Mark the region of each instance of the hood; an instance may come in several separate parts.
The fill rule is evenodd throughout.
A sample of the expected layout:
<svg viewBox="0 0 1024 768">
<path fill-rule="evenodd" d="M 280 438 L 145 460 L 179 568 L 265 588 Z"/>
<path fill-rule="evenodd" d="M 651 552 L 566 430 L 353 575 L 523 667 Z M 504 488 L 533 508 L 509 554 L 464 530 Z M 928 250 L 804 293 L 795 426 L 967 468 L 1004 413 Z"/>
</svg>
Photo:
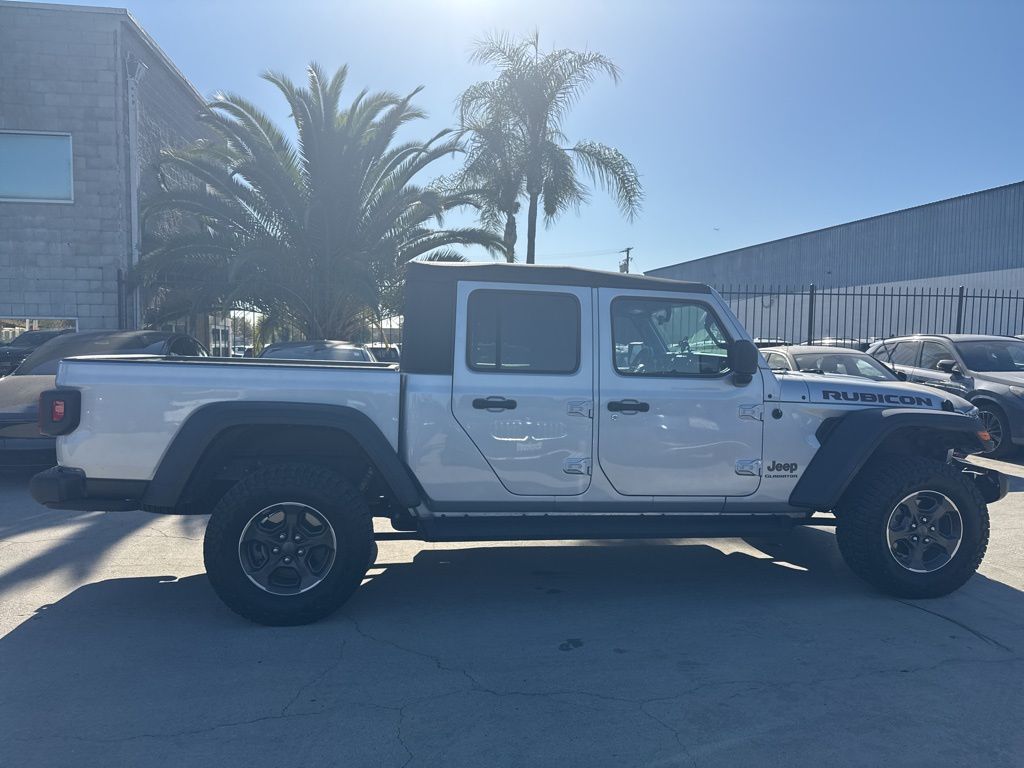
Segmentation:
<svg viewBox="0 0 1024 768">
<path fill-rule="evenodd" d="M 5 345 L 0 347 L 0 359 L 8 359 L 24 357 L 31 353 L 34 349 L 34 347 Z"/>
<path fill-rule="evenodd" d="M 793 372 L 779 377 L 784 380 L 798 380 L 805 385 L 808 402 L 857 405 L 872 407 L 920 408 L 942 410 L 944 401 L 948 401 L 956 411 L 963 413 L 971 412 L 975 408 L 970 402 L 958 396 L 925 386 L 899 381 L 872 381 L 861 377 Z M 783 388 L 785 394 L 788 388 Z"/>
<path fill-rule="evenodd" d="M 1024 371 L 1020 372 L 975 372 L 971 374 L 974 379 L 977 380 L 1002 384 L 1009 386 L 1024 386 Z"/>
<path fill-rule="evenodd" d="M 41 392 L 55 387 L 55 377 L 42 375 L 36 376 L 29 375 L 23 376 L 15 376 L 11 375 L 0 379 L 0 421 L 25 420 L 35 420 L 38 408 L 38 399 Z"/>
</svg>

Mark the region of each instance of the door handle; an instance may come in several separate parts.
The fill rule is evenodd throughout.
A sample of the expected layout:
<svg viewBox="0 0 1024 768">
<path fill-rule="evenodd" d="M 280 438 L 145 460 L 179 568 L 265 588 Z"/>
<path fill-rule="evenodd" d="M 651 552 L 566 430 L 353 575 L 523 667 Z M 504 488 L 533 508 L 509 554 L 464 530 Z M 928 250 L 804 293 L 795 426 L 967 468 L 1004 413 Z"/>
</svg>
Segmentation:
<svg viewBox="0 0 1024 768">
<path fill-rule="evenodd" d="M 490 396 L 486 398 L 477 398 L 472 401 L 472 405 L 473 409 L 494 411 L 505 410 L 514 410 L 517 406 L 517 401 L 513 399 L 509 399 L 499 396 Z"/>
<path fill-rule="evenodd" d="M 638 401 L 634 399 L 626 399 L 619 401 L 609 401 L 607 404 L 607 409 L 612 412 L 634 413 L 639 412 L 648 412 L 650 409 L 649 403 Z"/>
</svg>

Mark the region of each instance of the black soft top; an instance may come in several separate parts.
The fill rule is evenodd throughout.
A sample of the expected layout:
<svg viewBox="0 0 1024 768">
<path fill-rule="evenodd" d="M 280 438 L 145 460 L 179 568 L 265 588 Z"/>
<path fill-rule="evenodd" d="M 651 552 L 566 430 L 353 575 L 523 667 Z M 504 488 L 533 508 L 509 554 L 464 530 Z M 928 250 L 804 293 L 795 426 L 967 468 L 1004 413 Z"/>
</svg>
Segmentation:
<svg viewBox="0 0 1024 768">
<path fill-rule="evenodd" d="M 432 262 L 412 261 L 407 266 L 407 282 L 411 284 L 424 281 L 437 282 L 477 281 L 484 282 L 502 282 L 526 284 L 619 288 L 634 290 L 652 290 L 691 293 L 709 293 L 711 289 L 707 284 L 573 267 L 499 262 L 491 263 Z"/>
<path fill-rule="evenodd" d="M 457 286 L 459 282 L 479 282 L 614 288 L 643 291 L 668 291 L 684 293 L 710 293 L 711 289 L 704 284 L 570 267 L 500 263 L 451 263 L 414 261 L 407 264 L 401 369 L 408 373 L 452 375 L 453 368 Z"/>
</svg>

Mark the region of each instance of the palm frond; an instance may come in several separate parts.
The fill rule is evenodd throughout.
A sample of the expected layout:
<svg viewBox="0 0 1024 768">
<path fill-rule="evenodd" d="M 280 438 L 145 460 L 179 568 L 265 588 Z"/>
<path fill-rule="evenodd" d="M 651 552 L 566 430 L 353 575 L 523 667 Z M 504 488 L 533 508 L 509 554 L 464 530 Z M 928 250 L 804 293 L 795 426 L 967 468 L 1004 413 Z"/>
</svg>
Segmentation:
<svg viewBox="0 0 1024 768">
<path fill-rule="evenodd" d="M 577 165 L 605 190 L 613 194 L 622 213 L 631 222 L 640 211 L 644 195 L 639 176 L 634 166 L 619 150 L 597 142 L 581 141 L 572 148 L 571 152 Z"/>
</svg>

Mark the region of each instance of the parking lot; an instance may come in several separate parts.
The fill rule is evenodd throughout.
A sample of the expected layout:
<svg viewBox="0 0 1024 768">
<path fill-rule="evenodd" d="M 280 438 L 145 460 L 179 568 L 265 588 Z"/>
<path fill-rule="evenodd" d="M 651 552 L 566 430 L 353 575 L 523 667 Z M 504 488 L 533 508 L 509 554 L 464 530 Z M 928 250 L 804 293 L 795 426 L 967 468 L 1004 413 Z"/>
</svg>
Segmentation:
<svg viewBox="0 0 1024 768">
<path fill-rule="evenodd" d="M 24 472 L 0 477 L 0 741 L 3 763 L 10 766 L 305 765 L 392 766 L 1020 765 L 1024 757 L 1024 520 L 1024 481 L 1015 481 L 1010 497 L 992 507 L 992 539 L 982 571 L 955 595 L 934 601 L 904 602 L 873 593 L 845 569 L 828 530 L 809 528 L 781 541 L 693 541 L 645 546 L 629 543 L 427 545 L 398 541 L 382 543 L 378 565 L 352 601 L 331 619 L 303 628 L 267 628 L 238 619 L 217 600 L 203 575 L 201 548 L 205 518 L 157 517 L 140 512 L 74 513 L 49 511 L 30 500 Z"/>
</svg>

